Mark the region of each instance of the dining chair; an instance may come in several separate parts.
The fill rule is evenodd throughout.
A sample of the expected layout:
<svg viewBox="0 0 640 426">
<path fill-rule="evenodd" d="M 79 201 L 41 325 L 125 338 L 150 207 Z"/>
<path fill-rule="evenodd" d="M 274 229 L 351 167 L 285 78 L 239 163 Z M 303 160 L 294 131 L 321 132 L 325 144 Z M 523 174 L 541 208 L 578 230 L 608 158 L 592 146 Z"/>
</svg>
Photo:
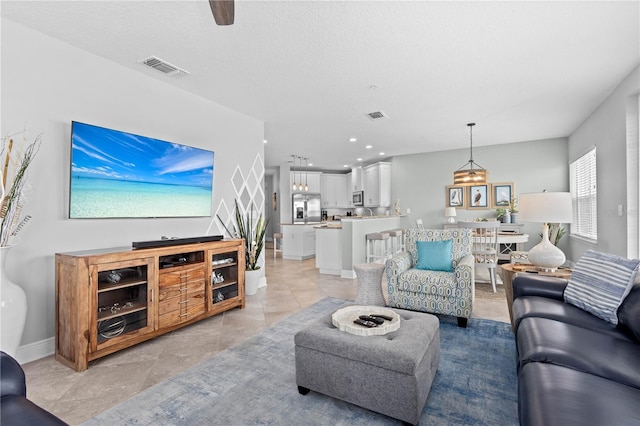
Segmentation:
<svg viewBox="0 0 640 426">
<path fill-rule="evenodd" d="M 498 265 L 498 256 L 499 252 L 498 241 L 498 235 L 500 224 L 498 221 L 475 222 L 465 222 L 461 221 L 457 223 L 459 227 L 473 230 L 472 237 L 472 254 L 474 255 L 476 268 L 484 268 L 488 269 L 492 286 L 493 292 L 496 293 L 496 269 Z"/>
</svg>

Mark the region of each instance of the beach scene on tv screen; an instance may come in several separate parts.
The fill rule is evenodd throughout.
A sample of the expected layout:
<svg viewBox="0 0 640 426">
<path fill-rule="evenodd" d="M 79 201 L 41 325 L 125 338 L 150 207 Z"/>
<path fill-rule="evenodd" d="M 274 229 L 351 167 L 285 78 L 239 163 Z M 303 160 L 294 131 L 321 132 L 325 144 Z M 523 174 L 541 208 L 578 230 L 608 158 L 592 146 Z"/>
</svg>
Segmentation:
<svg viewBox="0 0 640 426">
<path fill-rule="evenodd" d="M 72 132 L 70 199 L 70 218 L 121 218 L 144 217 L 190 217 L 211 216 L 211 210 L 214 158 L 214 152 L 188 146 L 86 124 L 74 122 Z"/>
</svg>

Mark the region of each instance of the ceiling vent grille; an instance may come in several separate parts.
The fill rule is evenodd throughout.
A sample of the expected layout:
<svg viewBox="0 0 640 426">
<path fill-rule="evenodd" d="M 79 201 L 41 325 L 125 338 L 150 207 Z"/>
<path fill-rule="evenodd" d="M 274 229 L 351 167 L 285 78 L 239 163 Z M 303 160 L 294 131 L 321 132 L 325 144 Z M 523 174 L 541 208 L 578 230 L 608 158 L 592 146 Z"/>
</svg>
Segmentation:
<svg viewBox="0 0 640 426">
<path fill-rule="evenodd" d="M 142 64 L 148 66 L 157 70 L 169 76 L 180 76 L 185 75 L 190 73 L 185 70 L 171 64 L 161 59 L 154 56 L 152 56 L 145 59 L 138 61 Z"/>
<path fill-rule="evenodd" d="M 386 119 L 389 117 L 382 111 L 374 111 L 376 112 L 372 112 L 365 114 L 371 121 L 374 121 L 382 119 Z"/>
</svg>

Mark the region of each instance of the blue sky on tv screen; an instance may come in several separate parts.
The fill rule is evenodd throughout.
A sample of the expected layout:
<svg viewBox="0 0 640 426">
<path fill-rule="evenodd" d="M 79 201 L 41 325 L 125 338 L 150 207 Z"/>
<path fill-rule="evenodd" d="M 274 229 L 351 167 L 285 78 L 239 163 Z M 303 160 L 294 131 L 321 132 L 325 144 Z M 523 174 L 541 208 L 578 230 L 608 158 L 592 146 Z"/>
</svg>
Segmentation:
<svg viewBox="0 0 640 426">
<path fill-rule="evenodd" d="M 151 183 L 185 185 L 212 188 L 213 163 L 214 152 L 142 136 L 81 123 L 74 122 L 72 138 L 72 177 L 78 177 L 119 180 Z"/>
</svg>

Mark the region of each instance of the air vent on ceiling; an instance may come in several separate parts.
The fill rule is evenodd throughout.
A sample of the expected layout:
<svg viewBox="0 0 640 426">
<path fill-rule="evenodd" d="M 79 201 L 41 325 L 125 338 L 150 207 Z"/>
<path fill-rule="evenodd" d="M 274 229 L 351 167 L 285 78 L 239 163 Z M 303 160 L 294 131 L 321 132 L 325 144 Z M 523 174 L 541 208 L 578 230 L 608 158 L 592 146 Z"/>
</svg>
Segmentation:
<svg viewBox="0 0 640 426">
<path fill-rule="evenodd" d="M 169 76 L 180 76 L 185 75 L 190 73 L 185 70 L 171 64 L 161 59 L 154 56 L 138 61 L 142 64 L 148 66 L 157 70 Z"/>
<path fill-rule="evenodd" d="M 382 111 L 374 111 L 376 112 L 372 112 L 365 114 L 369 119 L 373 121 L 381 119 L 385 119 L 389 117 Z"/>
</svg>

